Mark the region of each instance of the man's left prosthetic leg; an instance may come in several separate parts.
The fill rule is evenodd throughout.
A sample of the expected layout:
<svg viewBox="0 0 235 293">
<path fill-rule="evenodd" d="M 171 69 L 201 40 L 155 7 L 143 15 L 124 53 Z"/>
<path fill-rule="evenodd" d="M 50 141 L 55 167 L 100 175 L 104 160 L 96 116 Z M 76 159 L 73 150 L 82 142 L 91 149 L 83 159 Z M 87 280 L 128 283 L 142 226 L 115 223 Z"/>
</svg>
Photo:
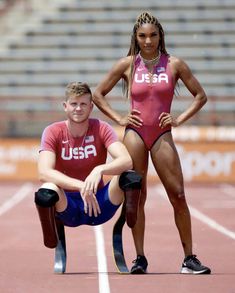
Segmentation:
<svg viewBox="0 0 235 293">
<path fill-rule="evenodd" d="M 129 273 L 129 271 L 125 261 L 124 253 L 123 248 L 122 233 L 123 227 L 126 221 L 127 221 L 128 226 L 132 228 L 136 223 L 140 198 L 142 177 L 134 171 L 128 171 L 121 174 L 119 181 L 119 187 L 123 190 L 125 195 L 125 199 L 122 208 L 121 213 L 113 228 L 113 249 L 114 257 L 117 268 L 119 272 L 125 274 Z"/>
<path fill-rule="evenodd" d="M 58 219 L 55 218 L 55 205 L 59 198 L 57 192 L 51 189 L 44 188 L 40 188 L 35 194 L 35 202 L 36 206 L 39 216 L 42 228 L 44 245 L 49 248 L 55 248 L 55 254 L 54 273 L 64 273 L 66 268 L 66 248 L 64 227 L 63 223 Z"/>
<path fill-rule="evenodd" d="M 128 171 L 124 172 L 120 175 L 119 184 L 120 188 L 124 191 L 125 200 L 124 204 L 126 205 L 126 220 L 127 224 L 131 229 L 135 226 L 137 219 L 141 190 L 142 177 L 136 172 L 131 170 L 132 171 Z"/>
</svg>

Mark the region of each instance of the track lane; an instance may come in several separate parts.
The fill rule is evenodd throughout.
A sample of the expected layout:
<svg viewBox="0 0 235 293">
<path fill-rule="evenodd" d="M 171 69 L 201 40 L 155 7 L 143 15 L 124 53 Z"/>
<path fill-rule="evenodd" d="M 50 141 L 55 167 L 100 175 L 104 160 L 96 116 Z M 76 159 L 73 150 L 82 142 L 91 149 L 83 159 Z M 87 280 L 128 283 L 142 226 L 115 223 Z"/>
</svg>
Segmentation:
<svg viewBox="0 0 235 293">
<path fill-rule="evenodd" d="M 157 185 L 149 186 L 149 193 L 146 208 L 146 252 L 149 262 L 149 274 L 140 276 L 122 275 L 117 273 L 112 256 L 111 235 L 115 218 L 103 225 L 105 249 L 108 273 L 104 272 L 99 272 L 97 260 L 96 244 L 94 228 L 83 226 L 76 229 L 66 228 L 68 258 L 67 273 L 63 275 L 55 275 L 53 271 L 54 251 L 44 247 L 42 243 L 42 237 L 36 210 L 33 203 L 33 195 L 28 195 L 23 201 L 1 216 L 0 227 L 2 235 L 0 245 L 1 260 L 0 265 L 0 292 L 6 293 L 43 292 L 95 292 L 100 293 L 99 281 L 101 275 L 107 276 L 111 292 L 135 293 L 178 292 L 235 293 L 235 287 L 234 279 L 235 273 L 235 241 L 213 229 L 198 219 L 192 218 L 195 251 L 202 262 L 212 267 L 212 275 L 199 276 L 181 275 L 179 271 L 183 256 L 179 238 L 173 219 L 173 211 L 168 201 L 157 192 Z M 235 207 L 225 208 L 225 202 L 229 199 L 232 203 L 235 199 L 230 194 L 235 190 L 230 185 L 230 193 L 224 191 L 221 185 L 208 186 L 188 185 L 186 189 L 189 204 L 234 232 L 234 217 Z M 127 262 L 130 267 L 135 256 L 132 239 L 129 228 L 125 226 L 124 231 L 124 245 Z M 11 185 L 8 189 L 4 187 L 4 200 L 1 195 L 0 205 L 20 187 Z M 215 204 L 218 200 L 222 205 Z"/>
</svg>

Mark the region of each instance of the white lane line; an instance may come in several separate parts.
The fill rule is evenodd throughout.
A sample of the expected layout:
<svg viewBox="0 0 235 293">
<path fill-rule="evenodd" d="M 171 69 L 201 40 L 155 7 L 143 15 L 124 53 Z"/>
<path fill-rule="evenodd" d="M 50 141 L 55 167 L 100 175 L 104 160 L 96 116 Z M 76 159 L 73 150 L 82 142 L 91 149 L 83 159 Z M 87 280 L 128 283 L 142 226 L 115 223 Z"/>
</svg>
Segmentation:
<svg viewBox="0 0 235 293">
<path fill-rule="evenodd" d="M 103 230 L 101 225 L 97 225 L 99 226 L 94 226 L 95 235 L 96 243 L 96 250 L 98 266 L 99 278 L 99 293 L 110 293 L 110 289 L 108 276 L 107 271 L 107 264 L 105 250 L 105 245 L 104 241 Z"/>
<path fill-rule="evenodd" d="M 235 233 L 224 227 L 218 223 L 216 221 L 205 215 L 193 207 L 191 206 L 189 206 L 190 211 L 192 216 L 196 218 L 210 227 L 219 232 L 234 240 L 235 240 Z M 168 198 L 165 191 L 163 187 L 159 185 L 157 185 L 156 189 L 160 196 L 168 200 Z"/>
<path fill-rule="evenodd" d="M 33 184 L 29 183 L 25 183 L 25 184 L 21 186 L 19 190 L 11 197 L 1 205 L 0 206 L 0 216 L 4 214 L 6 212 L 12 208 L 20 202 L 27 196 L 28 196 L 30 192 L 31 192 L 33 188 Z"/>
<path fill-rule="evenodd" d="M 227 184 L 221 184 L 223 185 L 219 185 L 221 186 L 219 187 L 222 192 L 228 195 L 233 198 L 235 198 L 235 187 L 231 185 Z"/>
<path fill-rule="evenodd" d="M 196 209 L 191 206 L 189 206 L 190 211 L 192 216 L 193 216 L 199 220 L 206 224 L 210 227 L 229 237 L 235 240 L 235 233 L 231 231 L 219 224 L 215 221 L 202 213 Z"/>
</svg>

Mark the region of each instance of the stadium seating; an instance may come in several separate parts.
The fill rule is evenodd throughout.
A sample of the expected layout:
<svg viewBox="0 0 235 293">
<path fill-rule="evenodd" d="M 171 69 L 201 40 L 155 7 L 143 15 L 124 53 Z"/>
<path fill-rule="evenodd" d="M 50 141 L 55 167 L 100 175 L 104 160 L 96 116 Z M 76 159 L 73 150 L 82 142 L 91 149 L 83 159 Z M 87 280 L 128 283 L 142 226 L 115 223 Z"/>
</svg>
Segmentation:
<svg viewBox="0 0 235 293">
<path fill-rule="evenodd" d="M 51 1 L 49 9 L 46 5 L 32 11 L 30 15 L 10 37 L 7 31 L 7 42 L 0 46 L 0 97 L 1 111 L 8 110 L 16 119 L 17 115 L 21 116 L 22 110 L 29 114 L 37 120 L 37 116 L 44 117 L 38 127 L 25 131 L 19 128 L 18 135 L 38 135 L 44 125 L 60 116 L 60 108 L 55 101 L 63 97 L 65 85 L 72 80 L 87 81 L 93 89 L 117 59 L 127 54 L 130 42 L 130 36 L 135 19 L 142 11 L 147 10 L 157 16 L 165 31 L 167 51 L 171 54 L 183 58 L 190 66 L 205 89 L 209 99 L 204 111 L 191 121 L 192 123 L 203 124 L 213 123 L 218 124 L 224 123 L 229 125 L 234 121 L 235 105 L 235 83 L 234 79 L 235 69 L 235 0 L 203 0 L 191 1 L 185 0 L 143 1 L 137 0 L 133 1 L 127 0 L 112 1 L 106 0 L 97 1 L 89 0 L 71 0 L 67 1 Z M 122 97 L 121 82 L 110 94 L 111 104 L 120 111 L 125 111 L 129 103 Z M 173 106 L 176 112 L 181 111 L 190 101 L 189 94 L 180 82 L 180 96 L 175 99 Z M 212 121 L 210 117 L 214 115 L 216 110 L 217 118 Z M 49 110 L 56 114 L 48 117 Z M 6 128 L 2 133 L 7 134 Z M 223 120 L 226 112 L 226 121 Z"/>
</svg>

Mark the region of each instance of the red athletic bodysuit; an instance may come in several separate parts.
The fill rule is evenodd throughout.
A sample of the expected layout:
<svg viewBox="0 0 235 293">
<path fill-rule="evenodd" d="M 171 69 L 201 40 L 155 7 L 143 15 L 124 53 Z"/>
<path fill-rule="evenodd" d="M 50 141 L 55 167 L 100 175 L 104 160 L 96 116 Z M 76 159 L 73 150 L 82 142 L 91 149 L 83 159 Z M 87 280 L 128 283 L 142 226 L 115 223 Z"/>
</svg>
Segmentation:
<svg viewBox="0 0 235 293">
<path fill-rule="evenodd" d="M 154 66 L 152 81 L 150 81 L 150 77 L 147 69 L 139 54 L 138 54 L 135 59 L 133 81 L 131 89 L 131 108 L 141 111 L 140 117 L 143 121 L 143 125 L 139 128 L 129 125 L 125 128 L 135 130 L 143 140 L 149 150 L 162 134 L 171 130 L 170 126 L 163 129 L 159 128 L 159 117 L 162 112 L 170 113 L 171 104 L 173 99 L 175 84 L 168 61 L 169 57 L 163 53 L 161 56 L 158 64 Z"/>
</svg>

